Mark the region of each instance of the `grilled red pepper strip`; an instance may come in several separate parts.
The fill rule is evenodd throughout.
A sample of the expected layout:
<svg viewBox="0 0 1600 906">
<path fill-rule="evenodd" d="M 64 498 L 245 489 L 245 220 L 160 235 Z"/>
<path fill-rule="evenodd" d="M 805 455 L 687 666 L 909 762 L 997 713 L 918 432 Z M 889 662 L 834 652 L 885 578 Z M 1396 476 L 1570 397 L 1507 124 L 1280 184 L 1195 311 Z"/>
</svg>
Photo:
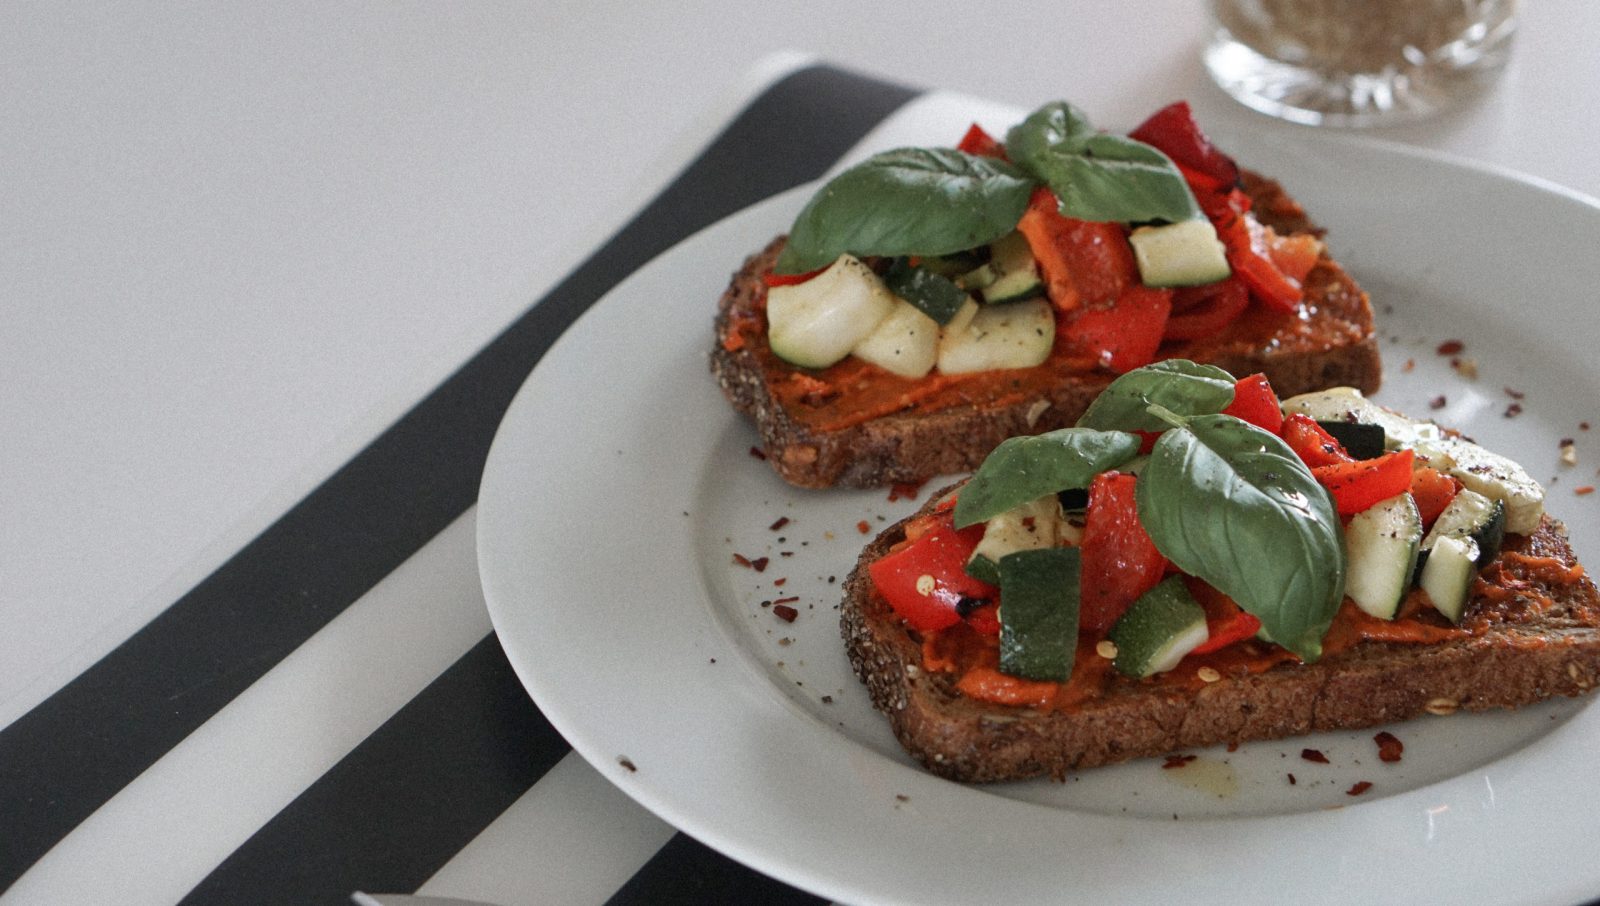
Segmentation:
<svg viewBox="0 0 1600 906">
<path fill-rule="evenodd" d="M 1205 338 L 1216 334 L 1242 314 L 1249 304 L 1248 290 L 1237 277 L 1232 276 L 1220 282 L 1194 287 L 1184 287 L 1176 289 L 1173 296 L 1173 312 L 1166 322 L 1164 340 L 1191 340 Z"/>
<path fill-rule="evenodd" d="M 1208 177 L 1221 187 L 1230 187 L 1239 181 L 1239 169 L 1235 161 L 1215 147 L 1198 125 L 1187 102 L 1177 101 L 1157 111 L 1131 133 L 1129 137 L 1157 148 L 1187 171 L 1195 171 Z"/>
<path fill-rule="evenodd" d="M 1243 610 L 1232 599 L 1201 580 L 1188 577 L 1183 581 L 1205 611 L 1208 631 L 1208 639 L 1193 650 L 1189 654 L 1205 654 L 1255 636 L 1261 625 L 1259 618 Z"/>
<path fill-rule="evenodd" d="M 1424 530 L 1428 530 L 1443 511 L 1459 492 L 1462 486 L 1461 482 L 1453 476 L 1429 467 L 1421 467 L 1414 470 L 1411 479 L 1410 490 L 1417 504 Z"/>
<path fill-rule="evenodd" d="M 1285 419 L 1279 435 L 1308 467 L 1313 468 L 1354 461 L 1340 442 L 1327 433 L 1316 421 L 1301 413 L 1293 413 Z"/>
<path fill-rule="evenodd" d="M 775 272 L 769 272 L 762 276 L 765 284 L 768 288 L 792 285 L 803 283 L 822 273 L 827 268 L 820 268 L 815 270 L 797 274 L 779 274 Z"/>
<path fill-rule="evenodd" d="M 1359 513 L 1381 501 L 1408 491 L 1411 485 L 1414 456 L 1412 449 L 1404 449 L 1372 459 L 1312 467 L 1312 474 L 1333 496 L 1338 513 L 1343 516 Z"/>
<path fill-rule="evenodd" d="M 1059 200 L 1049 189 L 1041 187 L 1035 191 L 1017 229 L 1023 233 L 1038 264 L 1050 299 L 1058 310 L 1065 312 L 1081 307 L 1106 307 L 1116 302 L 1129 288 L 1140 284 L 1136 260 L 1121 224 L 1085 221 L 1066 217 L 1059 212 Z"/>
<path fill-rule="evenodd" d="M 1241 214 L 1215 224 L 1219 236 L 1225 247 L 1227 260 L 1234 273 L 1240 276 L 1254 297 L 1273 310 L 1286 313 L 1297 311 L 1303 292 L 1300 282 L 1285 274 L 1274 261 L 1271 254 L 1267 229 L 1260 225 L 1250 214 Z"/>
<path fill-rule="evenodd" d="M 1135 599 L 1161 581 L 1168 563 L 1138 520 L 1135 498 L 1135 475 L 1112 471 L 1097 476 L 1090 485 L 1081 550 L 1080 625 L 1087 631 L 1100 632 L 1109 629 Z"/>
<path fill-rule="evenodd" d="M 978 156 L 1005 159 L 1006 153 L 1003 145 L 980 127 L 977 123 L 973 123 L 970 127 L 957 146 L 958 150 Z"/>
<path fill-rule="evenodd" d="M 1236 417 L 1275 435 L 1279 434 L 1283 421 L 1280 402 L 1264 374 L 1259 373 L 1239 379 L 1236 383 L 1234 400 L 1221 413 Z"/>
<path fill-rule="evenodd" d="M 1322 255 L 1323 243 L 1318 237 L 1306 233 L 1281 235 L 1266 227 L 1264 243 L 1273 263 L 1286 277 L 1302 284 Z"/>
<path fill-rule="evenodd" d="M 1065 342 L 1069 354 L 1091 357 L 1101 366 L 1119 374 L 1154 362 L 1170 311 L 1172 291 L 1139 285 L 1130 286 L 1110 307 L 1084 307 L 1063 316 L 1057 330 Z"/>
<path fill-rule="evenodd" d="M 982 523 L 959 530 L 955 529 L 952 511 L 947 510 L 929 517 L 926 531 L 905 546 L 879 559 L 869 566 L 869 575 L 892 609 L 914 629 L 927 632 L 949 627 L 962 620 L 961 608 L 962 599 L 995 599 L 998 593 L 997 588 L 965 574 L 965 564 L 983 536 L 984 527 Z"/>
</svg>

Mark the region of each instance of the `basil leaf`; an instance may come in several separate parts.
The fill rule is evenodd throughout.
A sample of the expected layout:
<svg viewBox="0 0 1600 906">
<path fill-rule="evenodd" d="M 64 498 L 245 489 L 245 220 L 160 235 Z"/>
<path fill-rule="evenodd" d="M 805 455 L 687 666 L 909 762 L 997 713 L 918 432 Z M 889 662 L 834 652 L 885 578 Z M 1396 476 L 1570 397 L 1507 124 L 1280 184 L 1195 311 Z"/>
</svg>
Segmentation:
<svg viewBox="0 0 1600 906">
<path fill-rule="evenodd" d="M 859 256 L 941 255 L 982 246 L 1014 230 L 1025 210 L 1036 183 L 1010 162 L 967 154 L 958 150 L 907 148 L 880 153 L 836 176 L 815 195 L 797 217 L 775 269 L 781 274 L 801 273 L 826 266 L 846 252 Z"/>
<path fill-rule="evenodd" d="M 1039 109 L 1007 133 L 1006 146 L 1010 158 L 1047 184 L 1059 199 L 1061 214 L 1082 220 L 1124 222 L 1166 221 L 1173 222 L 1199 218 L 1203 215 L 1180 171 L 1160 150 L 1131 138 L 1095 131 L 1083 113 L 1066 102 L 1054 102 Z"/>
<path fill-rule="evenodd" d="M 1231 416 L 1202 414 L 1162 434 L 1136 484 L 1138 517 L 1158 549 L 1178 568 L 1213 585 L 1263 622 L 1260 634 L 1311 662 L 1320 657 L 1322 640 L 1344 595 L 1345 557 L 1342 530 L 1330 495 L 1282 440 Z"/>
<path fill-rule="evenodd" d="M 1199 364 L 1184 359 L 1171 359 L 1154 363 L 1125 373 L 1114 380 L 1092 403 L 1076 426 L 1101 430 L 1162 431 L 1171 427 L 1170 423 L 1148 411 L 1152 403 L 1182 416 L 1192 416 L 1219 413 L 1232 402 L 1236 380 L 1228 372 L 1215 366 Z"/>
<path fill-rule="evenodd" d="M 1100 431 L 1081 428 L 1064 428 L 1038 435 L 1009 438 L 990 453 L 959 494 L 953 516 L 958 528 L 985 521 L 1016 506 L 1065 489 L 1087 487 L 1095 475 L 1128 462 L 1137 455 L 1140 444 L 1138 436 L 1118 431 Z"/>
<path fill-rule="evenodd" d="M 1081 557 L 1078 548 L 1044 548 L 1013 553 L 1001 558 L 998 564 L 1001 592 L 999 654 L 1000 672 L 1029 679 L 1063 681 L 1070 677 L 1076 653 L 1080 607 Z"/>
<path fill-rule="evenodd" d="M 941 325 L 947 325 L 968 299 L 968 294 L 948 278 L 921 267 L 914 267 L 904 258 L 896 258 L 884 277 L 886 286 L 892 293 L 920 310 Z"/>
</svg>

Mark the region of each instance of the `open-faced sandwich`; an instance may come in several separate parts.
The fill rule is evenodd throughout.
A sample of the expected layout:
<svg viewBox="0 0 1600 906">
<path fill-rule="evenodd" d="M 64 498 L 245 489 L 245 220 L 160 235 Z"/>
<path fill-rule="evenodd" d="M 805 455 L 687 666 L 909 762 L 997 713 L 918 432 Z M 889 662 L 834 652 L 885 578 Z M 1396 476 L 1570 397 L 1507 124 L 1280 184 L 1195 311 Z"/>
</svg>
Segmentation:
<svg viewBox="0 0 1600 906">
<path fill-rule="evenodd" d="M 1571 551 L 1563 525 L 1543 512 L 1543 490 L 1522 467 L 1450 431 L 1397 414 L 1346 387 L 1279 400 L 1260 374 L 1237 381 L 1221 369 L 1171 360 L 1123 374 L 1096 399 L 1075 427 L 1005 441 L 975 473 L 872 541 L 846 583 L 841 620 L 850 661 L 907 750 L 936 774 L 970 782 L 1050 775 L 1188 748 L 1382 724 L 1423 715 L 1512 707 L 1592 689 L 1600 679 L 1600 596 Z"/>
<path fill-rule="evenodd" d="M 829 180 L 801 211 L 790 232 L 748 259 L 720 300 L 711 367 L 728 399 L 757 422 L 764 455 L 784 479 L 802 487 L 881 486 L 970 470 L 1003 439 L 1071 425 L 1115 375 L 1161 359 L 1182 358 L 1215 364 L 1237 373 L 1263 372 L 1285 394 L 1345 384 L 1371 393 L 1381 380 L 1370 301 L 1329 254 L 1305 212 L 1277 183 L 1240 167 L 1202 135 L 1185 103 L 1169 105 L 1127 136 L 1096 131 L 1073 106 L 1057 102 L 1039 109 L 997 141 L 975 125 L 955 149 L 905 148 L 879 154 Z"/>
</svg>

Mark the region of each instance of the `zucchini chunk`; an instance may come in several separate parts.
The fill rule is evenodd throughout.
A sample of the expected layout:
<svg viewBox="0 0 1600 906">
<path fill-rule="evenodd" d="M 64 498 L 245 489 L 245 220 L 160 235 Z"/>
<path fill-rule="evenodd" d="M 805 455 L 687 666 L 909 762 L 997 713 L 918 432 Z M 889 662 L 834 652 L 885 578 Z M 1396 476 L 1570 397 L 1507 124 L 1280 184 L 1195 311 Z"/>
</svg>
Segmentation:
<svg viewBox="0 0 1600 906">
<path fill-rule="evenodd" d="M 1410 492 L 1404 492 L 1376 504 L 1351 518 L 1345 533 L 1348 556 L 1348 565 L 1345 592 L 1362 611 L 1384 620 L 1394 619 L 1411 586 L 1423 536 L 1421 516 Z"/>
<path fill-rule="evenodd" d="M 1055 340 L 1055 322 L 1052 306 L 1042 298 L 1029 301 L 980 307 L 961 330 L 946 329 L 943 333 L 937 357 L 937 367 L 941 372 L 952 374 L 991 370 L 1035 367 L 1048 359 Z"/>
<path fill-rule="evenodd" d="M 1223 245 L 1218 238 L 1214 227 L 1208 220 L 1198 219 L 1156 226 L 1143 226 L 1133 230 L 1129 237 L 1143 284 L 1154 287 L 1170 287 L 1203 285 L 1226 279 L 1231 273 Z"/>
<path fill-rule="evenodd" d="M 1174 575 L 1164 580 L 1135 600 L 1107 634 L 1118 650 L 1112 664 L 1119 672 L 1132 677 L 1142 678 L 1173 669 L 1187 654 L 1206 640 L 1208 633 L 1204 610 L 1193 598 L 1179 576 Z"/>
<path fill-rule="evenodd" d="M 769 288 L 767 298 L 768 340 L 773 352 L 781 358 L 802 367 L 823 368 L 842 360 L 894 310 L 897 299 L 866 264 L 846 253 L 820 274 L 802 283 Z"/>
</svg>

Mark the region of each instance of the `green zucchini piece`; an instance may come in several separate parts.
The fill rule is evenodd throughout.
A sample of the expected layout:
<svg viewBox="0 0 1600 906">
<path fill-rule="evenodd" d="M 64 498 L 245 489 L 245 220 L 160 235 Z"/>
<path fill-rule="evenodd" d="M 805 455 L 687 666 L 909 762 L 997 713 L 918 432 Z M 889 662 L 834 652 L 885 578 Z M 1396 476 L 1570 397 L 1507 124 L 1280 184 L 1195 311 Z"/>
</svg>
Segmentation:
<svg viewBox="0 0 1600 906">
<path fill-rule="evenodd" d="M 1347 387 L 1338 387 L 1291 397 L 1282 401 L 1282 409 L 1285 414 L 1301 413 L 1321 423 L 1340 422 L 1378 425 L 1385 432 L 1385 449 L 1391 451 L 1403 448 L 1438 443 L 1443 436 L 1442 430 L 1434 423 L 1415 420 L 1387 409 L 1365 398 L 1358 389 Z"/>
<path fill-rule="evenodd" d="M 1141 678 L 1172 669 L 1191 651 L 1205 641 L 1208 635 L 1204 609 L 1191 595 L 1178 575 L 1166 579 L 1136 599 L 1109 632 L 1108 637 L 1118 649 L 1112 664 L 1119 672 L 1132 677 Z"/>
<path fill-rule="evenodd" d="M 1524 535 L 1531 534 L 1537 529 L 1543 513 L 1544 489 L 1522 466 L 1511 460 L 1459 437 L 1445 437 L 1437 445 L 1450 460 L 1448 472 L 1461 481 L 1467 489 L 1504 504 L 1504 531 Z"/>
<path fill-rule="evenodd" d="M 844 255 L 820 274 L 800 284 L 771 287 L 767 297 L 768 338 L 771 350 L 779 357 L 801 367 L 824 368 L 842 360 L 893 311 L 897 299 L 867 265 L 852 256 Z"/>
<path fill-rule="evenodd" d="M 920 266 L 940 276 L 954 280 L 980 266 L 985 260 L 979 249 L 951 253 L 946 255 L 924 256 L 920 257 Z"/>
<path fill-rule="evenodd" d="M 967 293 L 948 278 L 923 267 L 912 266 L 906 258 L 895 258 L 883 280 L 890 291 L 931 318 L 941 326 L 949 323 L 968 298 Z"/>
<path fill-rule="evenodd" d="M 1347 453 L 1357 460 L 1375 459 L 1385 453 L 1386 435 L 1382 426 L 1375 424 L 1341 421 L 1320 421 L 1316 423 L 1344 447 Z"/>
<path fill-rule="evenodd" d="M 1476 544 L 1469 536 L 1449 535 L 1437 539 L 1420 573 L 1420 586 L 1436 609 L 1455 624 L 1461 620 L 1473 580 L 1477 573 L 1476 562 L 1479 552 Z"/>
<path fill-rule="evenodd" d="M 947 328 L 942 333 L 938 349 L 937 368 L 947 374 L 967 373 L 990 370 L 1032 368 L 1048 360 L 1056 336 L 1054 308 L 1043 298 L 1013 304 L 984 306 L 975 313 L 962 330 Z"/>
<path fill-rule="evenodd" d="M 1061 539 L 1066 523 L 1063 512 L 1055 495 L 1047 494 L 1036 499 L 1010 508 L 986 520 L 984 533 L 973 553 L 974 557 L 984 557 L 996 563 L 1006 555 L 1024 550 L 1055 547 Z"/>
<path fill-rule="evenodd" d="M 1069 679 L 1075 658 L 1079 621 L 1081 562 L 1077 548 L 1050 548 L 1016 552 L 1002 558 L 998 563 L 1001 587 L 999 668 L 1003 673 L 1028 679 L 1062 681 Z"/>
<path fill-rule="evenodd" d="M 1025 236 L 1019 232 L 1013 232 L 991 244 L 991 258 L 987 263 L 964 276 L 961 281 L 967 288 L 982 291 L 986 304 L 998 304 L 1021 301 L 1043 295 L 1045 290 L 1037 265 Z"/>
<path fill-rule="evenodd" d="M 1084 488 L 1069 488 L 1058 491 L 1057 496 L 1063 511 L 1083 510 L 1087 508 L 1088 489 Z"/>
<path fill-rule="evenodd" d="M 1394 619 L 1411 585 L 1423 536 L 1421 516 L 1410 492 L 1403 492 L 1351 517 L 1345 531 L 1348 559 L 1345 592 L 1362 611 L 1384 620 Z"/>
<path fill-rule="evenodd" d="M 1480 568 L 1484 566 L 1497 555 L 1503 542 L 1506 520 L 1506 508 L 1503 501 L 1488 498 L 1464 487 L 1439 516 L 1422 544 L 1423 549 L 1432 549 L 1440 538 L 1451 536 L 1470 538 L 1479 548 L 1475 565 Z"/>
<path fill-rule="evenodd" d="M 912 379 L 921 378 L 931 371 L 936 361 L 941 334 L 938 324 L 914 304 L 896 298 L 888 315 L 851 349 L 851 354 L 901 377 Z"/>
<path fill-rule="evenodd" d="M 1195 219 L 1155 226 L 1142 226 L 1132 231 L 1129 237 L 1143 284 L 1154 287 L 1168 287 L 1202 285 L 1226 279 L 1231 273 L 1224 247 L 1209 219 Z"/>
<path fill-rule="evenodd" d="M 968 561 L 964 569 L 966 574 L 988 584 L 998 586 L 1001 580 L 998 566 L 995 561 L 979 553 L 975 552 Z"/>
</svg>

